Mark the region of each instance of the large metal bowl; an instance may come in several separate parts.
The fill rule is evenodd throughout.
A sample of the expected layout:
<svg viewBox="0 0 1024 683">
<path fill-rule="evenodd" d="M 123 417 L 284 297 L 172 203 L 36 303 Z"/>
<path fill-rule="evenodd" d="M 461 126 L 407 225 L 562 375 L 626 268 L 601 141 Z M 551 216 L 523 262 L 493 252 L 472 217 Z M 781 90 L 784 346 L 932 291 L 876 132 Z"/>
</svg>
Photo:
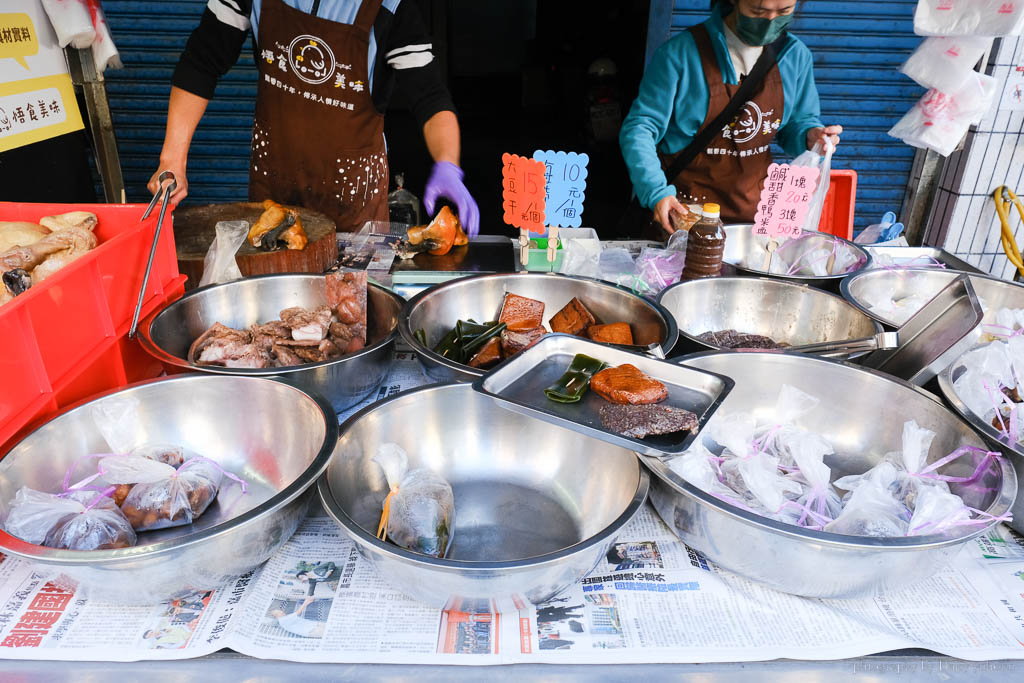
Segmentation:
<svg viewBox="0 0 1024 683">
<path fill-rule="evenodd" d="M 681 539 L 719 565 L 784 592 L 811 597 L 850 597 L 904 586 L 929 577 L 951 560 L 971 539 L 986 531 L 986 525 L 942 534 L 899 538 L 854 537 L 805 529 L 764 518 L 728 504 L 688 484 L 659 459 L 643 456 L 644 463 L 653 471 L 651 502 L 664 521 Z M 865 471 L 901 445 L 903 422 L 912 419 L 936 433 L 928 459 L 934 461 L 962 445 L 984 447 L 984 442 L 963 422 L 927 392 L 892 377 L 842 362 L 792 353 L 757 353 L 713 352 L 691 355 L 680 362 L 735 378 L 736 385 L 713 420 L 737 411 L 749 412 L 770 421 L 781 384 L 789 384 L 821 399 L 819 406 L 798 420 L 798 425 L 826 436 L 837 452 L 826 459 L 834 478 Z M 989 466 L 975 483 L 950 485 L 971 506 L 999 517 L 1013 506 L 1018 481 L 1010 464 L 1001 458 Z M 976 464 L 959 460 L 938 470 L 945 475 L 970 477 Z"/>
<path fill-rule="evenodd" d="M 191 374 L 141 383 L 82 402 L 54 418 L 13 447 L 0 462 L 0 519 L 7 518 L 10 503 L 22 485 L 46 492 L 59 492 L 66 471 L 83 455 L 110 450 L 92 420 L 92 407 L 119 397 L 132 397 L 139 401 L 140 438 L 146 442 L 172 444 L 208 457 L 247 482 L 247 493 L 226 479 L 218 497 L 198 521 L 188 526 L 141 533 L 136 547 L 115 550 L 71 551 L 32 545 L 0 530 L 0 550 L 70 576 L 93 597 L 117 603 L 153 604 L 199 590 L 215 589 L 264 562 L 290 537 L 305 515 L 312 496 L 312 485 L 327 465 L 337 437 L 337 421 L 327 402 L 284 382 L 270 379 Z"/>
<path fill-rule="evenodd" d="M 627 322 L 631 325 L 635 344 L 659 343 L 667 355 L 679 337 L 674 321 L 661 306 L 620 287 L 592 279 L 555 274 L 522 272 L 518 273 L 474 276 L 453 280 L 420 293 L 406 304 L 399 327 L 403 340 L 414 349 L 428 377 L 436 381 L 473 381 L 486 372 L 447 359 L 432 351 L 432 347 L 453 328 L 457 320 L 470 318 L 480 321 L 492 320 L 498 315 L 506 292 L 539 300 L 545 304 L 545 323 L 574 297 L 578 297 L 601 323 Z M 419 343 L 412 332 L 423 329 L 430 348 Z"/>
<path fill-rule="evenodd" d="M 970 410 L 955 390 L 954 383 L 965 370 L 961 362 L 964 356 L 949 364 L 938 376 L 938 385 L 947 402 L 984 437 L 989 444 L 1004 454 L 1012 464 L 1020 480 L 1024 479 L 1024 446 L 1018 442 L 1008 443 L 1000 438 L 1000 433 L 992 424 Z M 1013 519 L 1008 525 L 1024 534 L 1024 496 L 1018 496 L 1012 511 Z M 980 348 L 985 345 L 978 345 L 971 348 L 967 353 Z"/>
<path fill-rule="evenodd" d="M 850 276 L 841 283 L 842 296 L 866 314 L 891 329 L 900 327 L 895 321 L 884 318 L 869 310 L 867 302 L 875 293 L 897 299 L 916 294 L 927 300 L 933 297 L 962 273 L 956 271 L 931 268 L 912 269 L 883 269 L 867 271 Z M 988 275 L 969 274 L 969 278 L 984 309 L 985 313 L 981 323 L 971 332 L 930 365 L 928 369 L 931 376 L 939 374 L 978 342 L 983 332 L 982 327 L 996 323 L 995 316 L 1000 308 L 1024 308 L 1024 285 L 1007 281 Z"/>
<path fill-rule="evenodd" d="M 360 351 L 334 360 L 291 367 L 258 369 L 227 368 L 189 364 L 187 356 L 191 343 L 217 321 L 235 329 L 277 319 L 281 310 L 295 306 L 313 308 L 326 304 L 326 287 L 323 275 L 299 274 L 285 274 L 254 277 L 197 289 L 153 315 L 140 326 L 140 342 L 145 349 L 162 363 L 169 373 L 188 371 L 247 377 L 285 376 L 298 386 L 324 396 L 337 413 L 356 405 L 374 391 L 387 376 L 392 365 L 399 316 L 404 300 L 396 294 L 374 283 L 367 288 L 367 346 Z"/>
<path fill-rule="evenodd" d="M 674 353 L 717 348 L 700 340 L 696 337 L 705 332 L 732 329 L 742 332 L 763 335 L 792 346 L 822 342 L 839 341 L 867 337 L 882 331 L 882 326 L 840 297 L 806 285 L 768 278 L 719 277 L 677 283 L 664 290 L 657 300 L 675 319 L 681 337 Z"/>
<path fill-rule="evenodd" d="M 355 541 L 382 577 L 410 596 L 438 607 L 453 599 L 491 599 L 519 597 L 539 603 L 578 581 L 606 555 L 616 536 L 645 503 L 649 479 L 631 451 L 508 411 L 467 384 L 435 385 L 407 392 L 362 410 L 345 423 L 329 468 L 318 484 L 324 508 Z M 409 452 L 410 468 L 425 467 L 441 474 L 453 486 L 456 512 L 452 546 L 445 560 L 405 551 L 374 536 L 388 488 L 382 469 L 371 460 L 383 443 L 395 442 Z"/>
<path fill-rule="evenodd" d="M 830 249 L 836 244 L 837 253 L 846 253 L 861 261 L 861 265 L 855 270 L 848 273 L 824 276 L 788 275 L 766 272 L 765 265 L 767 254 L 768 237 L 752 234 L 753 224 L 725 225 L 726 243 L 723 258 L 723 275 L 739 274 L 765 276 L 776 279 L 806 284 L 838 293 L 841 280 L 854 272 L 859 272 L 870 267 L 872 256 L 860 246 L 842 238 L 827 233 L 807 232 L 795 239 L 782 241 L 779 248 L 789 263 L 806 252 L 826 246 Z"/>
</svg>

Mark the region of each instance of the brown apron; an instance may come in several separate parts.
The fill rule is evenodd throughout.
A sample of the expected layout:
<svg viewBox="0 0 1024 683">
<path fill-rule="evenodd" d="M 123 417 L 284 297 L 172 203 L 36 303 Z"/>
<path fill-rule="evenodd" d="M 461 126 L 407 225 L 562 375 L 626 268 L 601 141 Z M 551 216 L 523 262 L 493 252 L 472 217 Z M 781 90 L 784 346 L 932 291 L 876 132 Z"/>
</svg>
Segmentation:
<svg viewBox="0 0 1024 683">
<path fill-rule="evenodd" d="M 364 0 L 352 25 L 326 20 L 287 6 L 282 0 L 263 0 L 258 35 L 258 56 L 259 82 L 252 143 L 249 194 L 250 200 L 259 201 L 270 198 L 281 203 L 298 205 L 322 212 L 334 219 L 340 232 L 358 230 L 366 220 L 387 220 L 388 167 L 382 114 L 377 111 L 370 92 L 368 54 L 370 32 L 383 0 Z"/>
<path fill-rule="evenodd" d="M 720 204 L 722 220 L 726 223 L 752 222 L 756 212 L 762 186 L 771 162 L 770 145 L 780 127 L 784 104 L 783 86 L 779 69 L 776 63 L 767 73 L 761 86 L 752 98 L 741 108 L 733 122 L 711 141 L 675 179 L 669 179 L 679 193 L 699 202 L 715 202 Z M 709 105 L 702 127 L 708 126 L 727 105 L 740 86 L 725 84 L 707 29 L 703 24 L 691 28 L 701 59 L 704 75 L 709 91 Z M 663 169 L 667 169 L 676 155 L 661 155 Z"/>
</svg>

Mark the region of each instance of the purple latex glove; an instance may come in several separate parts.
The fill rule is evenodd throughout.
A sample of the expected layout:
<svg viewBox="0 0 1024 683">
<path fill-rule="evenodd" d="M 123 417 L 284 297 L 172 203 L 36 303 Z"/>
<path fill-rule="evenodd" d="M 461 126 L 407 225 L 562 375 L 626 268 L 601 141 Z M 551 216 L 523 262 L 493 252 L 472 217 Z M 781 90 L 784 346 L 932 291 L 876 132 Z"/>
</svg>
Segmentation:
<svg viewBox="0 0 1024 683">
<path fill-rule="evenodd" d="M 457 209 L 459 219 L 469 238 L 473 239 L 478 235 L 480 218 L 478 206 L 463 183 L 464 172 L 456 165 L 446 161 L 442 161 L 435 164 L 426 185 L 424 196 L 424 204 L 429 216 L 433 216 L 435 212 L 435 203 L 441 197 L 445 197 L 454 203 Z"/>
</svg>

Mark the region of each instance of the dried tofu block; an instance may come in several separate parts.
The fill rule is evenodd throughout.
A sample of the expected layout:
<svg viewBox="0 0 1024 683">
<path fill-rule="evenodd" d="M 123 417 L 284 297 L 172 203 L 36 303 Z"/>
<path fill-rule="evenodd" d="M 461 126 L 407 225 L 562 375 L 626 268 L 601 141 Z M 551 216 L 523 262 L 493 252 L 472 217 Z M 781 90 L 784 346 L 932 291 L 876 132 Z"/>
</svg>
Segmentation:
<svg viewBox="0 0 1024 683">
<path fill-rule="evenodd" d="M 633 345 L 634 343 L 630 327 L 628 323 L 621 322 L 602 325 L 592 325 L 588 330 L 588 336 L 595 341 L 607 343 Z"/>
<path fill-rule="evenodd" d="M 545 306 L 542 302 L 506 292 L 498 322 L 505 322 L 508 330 L 520 332 L 534 330 L 542 327 Z"/>
<path fill-rule="evenodd" d="M 553 332 L 574 335 L 581 335 L 596 322 L 595 318 L 578 298 L 574 298 L 550 319 L 549 324 Z"/>
</svg>

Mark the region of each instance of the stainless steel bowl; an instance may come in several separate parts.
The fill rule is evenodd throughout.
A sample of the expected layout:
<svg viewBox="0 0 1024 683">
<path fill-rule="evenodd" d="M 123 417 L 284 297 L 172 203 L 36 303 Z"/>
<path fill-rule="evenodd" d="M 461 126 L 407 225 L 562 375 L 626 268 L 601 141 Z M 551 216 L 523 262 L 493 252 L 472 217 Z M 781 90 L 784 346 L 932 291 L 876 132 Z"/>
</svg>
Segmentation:
<svg viewBox="0 0 1024 683">
<path fill-rule="evenodd" d="M 110 451 L 93 421 L 91 408 L 118 397 L 132 397 L 139 401 L 140 438 L 143 442 L 174 444 L 218 462 L 226 470 L 248 482 L 246 494 L 225 479 L 220 495 L 193 525 L 141 533 L 136 547 L 115 550 L 67 551 L 32 545 L 0 530 L 0 550 L 70 576 L 92 596 L 120 604 L 153 604 L 192 592 L 217 588 L 264 562 L 290 537 L 305 515 L 312 496 L 312 485 L 327 465 L 337 437 L 336 417 L 327 402 L 286 383 L 270 379 L 191 374 L 140 383 L 94 398 L 66 410 L 15 445 L 0 462 L 0 520 L 7 517 L 10 503 L 22 485 L 46 492 L 59 492 L 66 471 L 83 455 Z"/>
<path fill-rule="evenodd" d="M 660 343 L 666 355 L 675 344 L 678 334 L 675 324 L 663 308 L 621 287 L 595 280 L 549 273 L 521 273 L 472 276 L 450 281 L 420 293 L 406 304 L 399 326 L 404 341 L 414 349 L 428 377 L 436 381 L 473 381 L 485 371 L 451 361 L 432 351 L 432 347 L 453 328 L 457 320 L 470 318 L 480 321 L 493 320 L 498 314 L 506 292 L 539 300 L 545 303 L 545 323 L 574 297 L 579 297 L 600 323 L 627 322 L 631 325 L 635 344 Z M 419 343 L 412 332 L 424 329 L 430 349 Z"/>
<path fill-rule="evenodd" d="M 658 459 L 643 456 L 644 464 L 655 474 L 651 488 L 651 502 L 667 525 L 684 541 L 721 566 L 782 591 L 810 597 L 849 597 L 907 585 L 933 575 L 973 538 L 986 531 L 986 527 L 964 528 L 945 534 L 899 538 L 862 538 L 810 530 L 777 522 L 739 509 L 690 486 Z M 936 433 L 929 460 L 938 459 L 962 445 L 984 447 L 984 441 L 929 393 L 889 376 L 842 362 L 791 353 L 756 353 L 710 352 L 687 357 L 680 362 L 735 378 L 736 386 L 712 421 L 737 411 L 752 412 L 760 418 L 771 419 L 780 387 L 786 383 L 820 398 L 822 403 L 798 421 L 799 426 L 827 436 L 837 453 L 825 459 L 836 477 L 865 471 L 900 446 L 904 421 L 911 419 Z M 998 516 L 1012 508 L 1018 481 L 1008 461 L 993 462 L 975 484 L 950 484 L 968 505 Z M 976 464 L 958 461 L 939 469 L 943 474 L 970 477 Z"/>
<path fill-rule="evenodd" d="M 882 326 L 838 296 L 801 284 L 768 278 L 719 277 L 677 283 L 664 290 L 657 300 L 675 319 L 681 338 L 674 353 L 717 348 L 696 338 L 704 332 L 732 329 L 742 332 L 763 335 L 791 345 L 864 338 L 882 331 Z"/>
<path fill-rule="evenodd" d="M 298 386 L 324 396 L 337 413 L 356 405 L 374 391 L 387 376 L 392 365 L 399 316 L 404 300 L 392 292 L 372 282 L 367 291 L 367 346 L 362 350 L 330 361 L 283 368 L 250 369 L 197 366 L 188 362 L 187 355 L 192 342 L 216 322 L 236 328 L 277 319 L 281 310 L 294 306 L 313 308 L 326 304 L 325 278 L 321 275 L 299 274 L 285 274 L 254 277 L 195 290 L 147 319 L 139 328 L 141 345 L 163 364 L 169 373 L 188 371 L 247 377 L 285 376 Z"/>
<path fill-rule="evenodd" d="M 964 356 L 959 359 L 948 365 L 944 371 L 938 375 L 938 385 L 945 399 L 979 434 L 983 436 L 990 446 L 1000 451 L 1009 459 L 1015 470 L 1019 480 L 1024 480 L 1024 445 L 1017 443 L 1007 443 L 1000 438 L 999 432 L 992 424 L 970 410 L 957 393 L 953 384 L 965 370 L 961 362 Z M 1012 509 L 1013 519 L 1008 525 L 1024 534 L 1024 497 L 1019 495 Z M 968 353 L 980 348 L 984 345 L 978 345 L 971 348 Z"/>
<path fill-rule="evenodd" d="M 467 384 L 433 385 L 399 395 L 363 410 L 345 423 L 329 468 L 318 484 L 323 505 L 387 581 L 416 599 L 439 607 L 454 598 L 485 599 L 518 596 L 539 603 L 578 581 L 604 557 L 620 531 L 638 511 L 646 499 L 649 479 L 631 451 L 508 411 Z M 425 467 L 441 474 L 453 486 L 456 511 L 452 546 L 445 560 L 405 551 L 374 536 L 388 487 L 381 468 L 372 461 L 381 444 L 395 442 L 409 452 L 410 468 Z"/>
<path fill-rule="evenodd" d="M 867 301 L 877 296 L 889 296 L 897 300 L 914 294 L 924 297 L 926 301 L 933 297 L 961 273 L 957 271 L 928 268 L 915 269 L 873 270 L 852 275 L 841 283 L 842 296 L 866 314 L 891 329 L 899 328 L 895 321 L 881 317 L 869 309 Z M 969 274 L 969 278 L 984 309 L 985 313 L 982 323 L 929 366 L 928 374 L 932 376 L 939 374 L 978 342 L 982 334 L 982 326 L 996 324 L 995 316 L 998 310 L 1004 308 L 1024 308 L 1024 285 L 1006 281 L 990 275 Z"/>
<path fill-rule="evenodd" d="M 752 234 L 753 224 L 725 225 L 726 242 L 723 260 L 727 265 L 723 269 L 723 275 L 749 274 L 806 284 L 838 293 L 840 280 L 852 273 L 823 276 L 789 275 L 770 273 L 765 270 L 768 237 Z M 830 248 L 836 243 L 837 253 L 845 253 L 859 260 L 861 264 L 854 272 L 859 272 L 870 267 L 872 258 L 866 250 L 850 241 L 827 233 L 806 232 L 795 241 L 782 241 L 780 248 L 782 254 L 790 262 L 805 253 L 823 246 Z"/>
</svg>

